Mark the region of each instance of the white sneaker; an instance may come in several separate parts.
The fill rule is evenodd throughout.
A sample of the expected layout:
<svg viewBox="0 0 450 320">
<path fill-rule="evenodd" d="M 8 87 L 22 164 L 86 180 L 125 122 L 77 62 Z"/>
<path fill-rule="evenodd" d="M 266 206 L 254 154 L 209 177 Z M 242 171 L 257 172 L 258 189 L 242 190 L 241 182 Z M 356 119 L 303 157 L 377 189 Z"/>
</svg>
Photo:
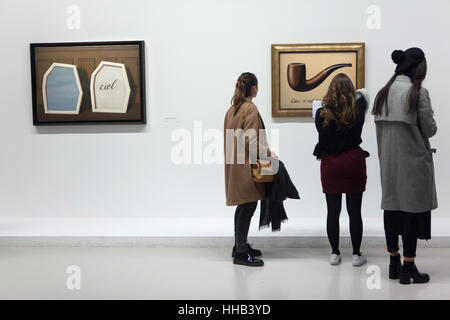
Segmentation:
<svg viewBox="0 0 450 320">
<path fill-rule="evenodd" d="M 361 255 L 353 255 L 353 266 L 360 266 L 364 265 L 367 261 L 367 259 L 362 252 Z"/>
<path fill-rule="evenodd" d="M 332 254 L 330 258 L 330 264 L 333 265 L 339 265 L 341 262 L 341 255 L 336 254 Z"/>
</svg>

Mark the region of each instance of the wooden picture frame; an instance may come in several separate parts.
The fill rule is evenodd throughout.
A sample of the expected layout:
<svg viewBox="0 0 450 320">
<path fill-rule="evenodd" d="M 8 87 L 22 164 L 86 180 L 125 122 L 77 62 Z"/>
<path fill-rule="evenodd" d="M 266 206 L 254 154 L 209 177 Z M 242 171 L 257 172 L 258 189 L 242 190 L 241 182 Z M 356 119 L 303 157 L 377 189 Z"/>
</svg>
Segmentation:
<svg viewBox="0 0 450 320">
<path fill-rule="evenodd" d="M 363 88 L 365 81 L 365 43 L 334 43 L 330 44 L 272 44 L 271 48 L 272 62 L 272 117 L 312 117 L 312 100 L 322 100 L 333 77 L 341 72 L 347 74 L 353 81 L 356 89 Z"/>
<path fill-rule="evenodd" d="M 33 125 L 105 124 L 146 124 L 145 62 L 145 41 L 136 41 L 83 42 L 51 43 L 30 43 L 32 93 L 32 103 Z M 80 91 L 82 93 L 81 102 L 77 112 L 47 112 L 44 101 L 47 88 L 44 84 L 44 76 L 49 70 L 53 64 L 72 65 L 76 67 L 77 78 L 81 86 Z M 94 71 L 102 64 L 122 66 L 125 72 L 121 85 L 126 86 L 123 88 L 125 105 L 120 110 L 104 107 L 102 112 L 93 111 L 91 92 L 91 81 Z M 108 89 L 115 88 L 107 83 L 98 83 Z"/>
</svg>

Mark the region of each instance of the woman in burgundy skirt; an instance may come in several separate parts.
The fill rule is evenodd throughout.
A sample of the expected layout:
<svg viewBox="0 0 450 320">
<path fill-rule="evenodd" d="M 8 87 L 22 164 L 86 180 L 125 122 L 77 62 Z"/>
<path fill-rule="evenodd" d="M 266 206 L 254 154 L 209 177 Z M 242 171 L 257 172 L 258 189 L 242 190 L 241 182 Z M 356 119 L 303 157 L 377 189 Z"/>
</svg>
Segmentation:
<svg viewBox="0 0 450 320">
<path fill-rule="evenodd" d="M 331 265 L 338 265 L 342 261 L 339 249 L 339 219 L 342 203 L 342 194 L 346 193 L 346 203 L 350 221 L 350 231 L 353 249 L 353 266 L 360 266 L 366 263 L 366 258 L 360 251 L 363 229 L 361 214 L 362 197 L 366 186 L 366 158 L 370 155 L 360 147 L 361 141 L 361 134 L 368 105 L 368 98 L 366 89 L 358 90 L 357 94 L 351 79 L 346 75 L 341 73 L 336 76 L 330 84 L 328 91 L 323 100 L 323 107 L 317 110 L 315 117 L 315 123 L 320 138 L 313 153 L 321 162 L 321 177 L 323 192 L 325 193 L 328 211 L 327 216 L 327 233 L 332 249 L 330 261 Z"/>
</svg>

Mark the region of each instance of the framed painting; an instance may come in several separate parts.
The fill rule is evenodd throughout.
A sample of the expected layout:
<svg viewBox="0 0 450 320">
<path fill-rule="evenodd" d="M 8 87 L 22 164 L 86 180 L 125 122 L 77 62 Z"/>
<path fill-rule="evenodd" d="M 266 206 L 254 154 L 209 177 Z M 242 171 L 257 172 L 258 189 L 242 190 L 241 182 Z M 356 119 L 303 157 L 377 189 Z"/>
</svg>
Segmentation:
<svg viewBox="0 0 450 320">
<path fill-rule="evenodd" d="M 65 43 L 30 43 L 33 121 L 33 125 L 99 124 L 146 124 L 145 83 L 145 46 L 144 41 L 118 41 L 116 42 L 87 42 Z"/>
<path fill-rule="evenodd" d="M 350 77 L 356 89 L 364 87 L 365 69 L 365 43 L 342 43 L 338 44 L 272 44 L 272 117 L 312 117 L 312 104 L 314 100 L 322 100 L 332 79 L 339 73 L 344 73 Z"/>
</svg>

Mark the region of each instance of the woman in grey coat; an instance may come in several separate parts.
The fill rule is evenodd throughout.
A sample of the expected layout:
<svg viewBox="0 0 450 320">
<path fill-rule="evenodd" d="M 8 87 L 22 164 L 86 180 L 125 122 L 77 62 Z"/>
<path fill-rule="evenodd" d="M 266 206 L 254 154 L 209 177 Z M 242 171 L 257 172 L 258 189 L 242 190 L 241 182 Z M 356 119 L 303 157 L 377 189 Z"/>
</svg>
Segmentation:
<svg viewBox="0 0 450 320">
<path fill-rule="evenodd" d="M 431 210 L 437 209 L 437 203 L 432 152 L 428 139 L 435 135 L 437 130 L 429 95 L 427 90 L 421 86 L 427 71 L 426 57 L 420 48 L 411 48 L 405 51 L 395 50 L 392 54 L 392 59 L 397 66 L 394 75 L 386 85 L 377 95 L 373 111 L 375 118 L 382 190 L 382 200 L 381 207 L 384 211 L 384 226 L 388 250 L 390 254 L 389 277 L 393 279 L 400 279 L 401 284 L 418 283 L 424 283 L 429 281 L 429 275 L 419 272 L 414 262 L 418 238 L 427 240 L 431 238 Z M 401 266 L 398 243 L 400 234 L 402 236 L 403 246 L 404 262 Z"/>
</svg>

